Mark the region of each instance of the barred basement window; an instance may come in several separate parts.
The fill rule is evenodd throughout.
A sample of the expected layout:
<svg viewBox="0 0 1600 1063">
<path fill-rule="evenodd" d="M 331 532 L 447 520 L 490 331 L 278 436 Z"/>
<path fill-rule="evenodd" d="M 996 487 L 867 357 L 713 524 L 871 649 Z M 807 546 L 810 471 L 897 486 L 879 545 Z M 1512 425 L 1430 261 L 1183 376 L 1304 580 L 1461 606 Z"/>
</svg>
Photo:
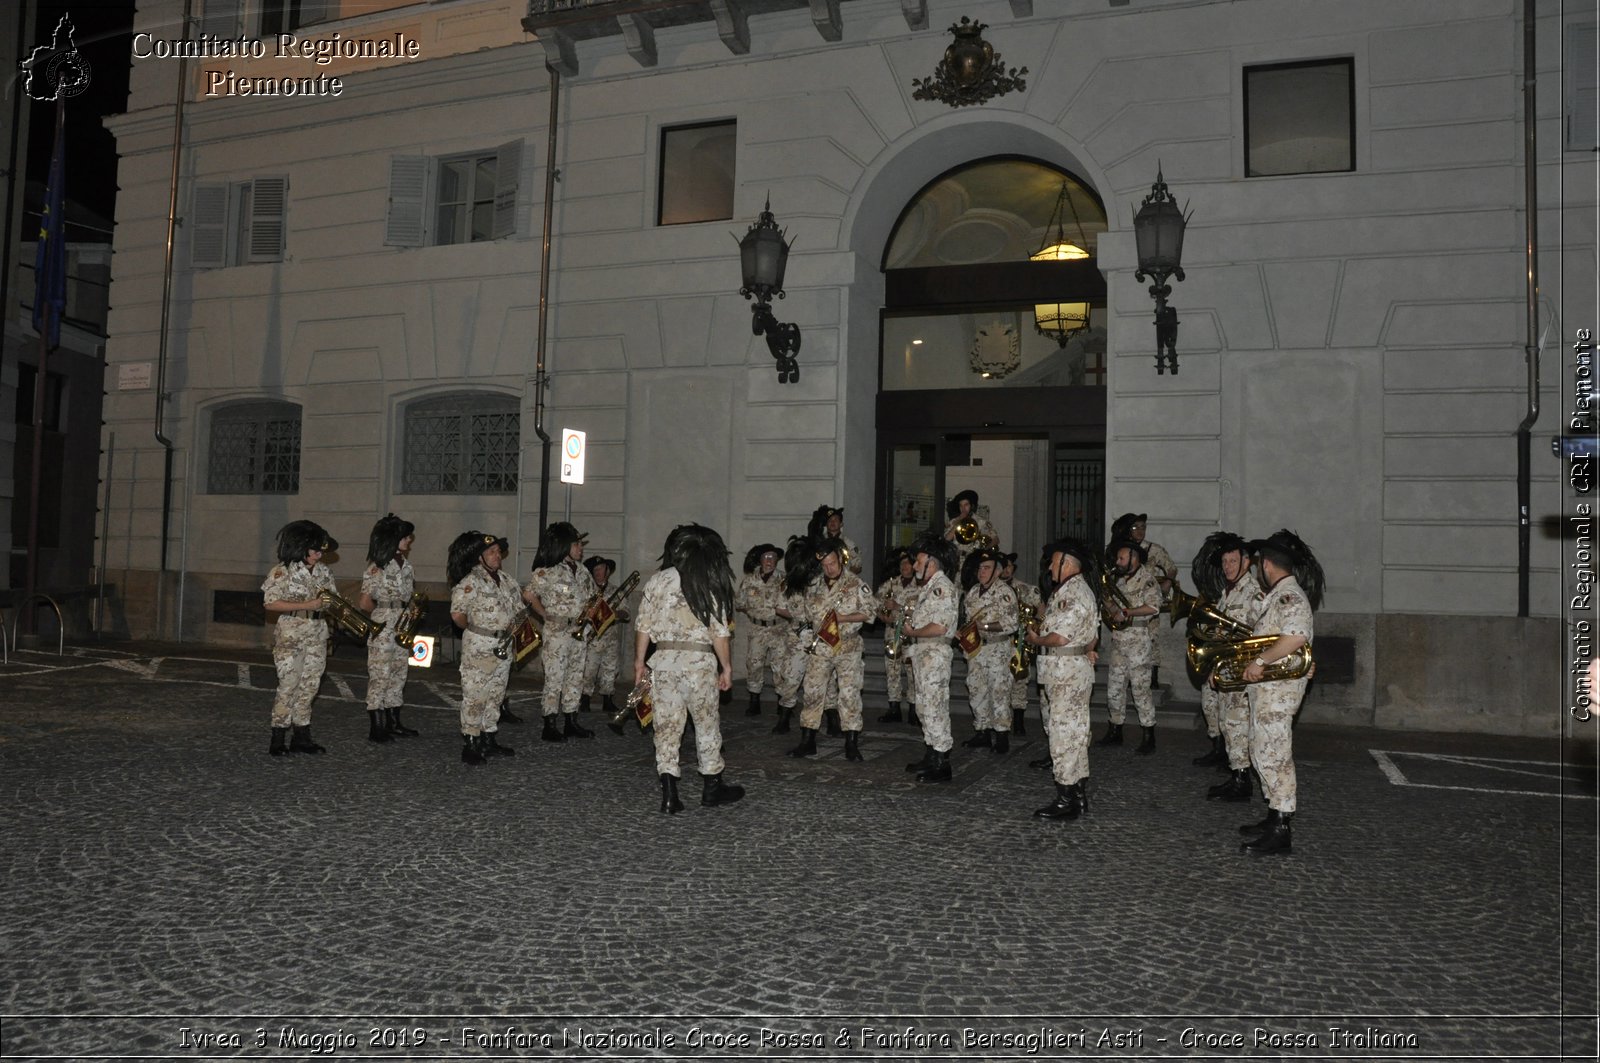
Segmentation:
<svg viewBox="0 0 1600 1063">
<path fill-rule="evenodd" d="M 407 406 L 404 413 L 404 448 L 401 493 L 482 494 L 515 494 L 520 440 L 520 410 L 516 397 L 478 393 L 462 393 L 419 401 Z"/>
<path fill-rule="evenodd" d="M 207 492 L 213 494 L 294 494 L 298 492 L 300 464 L 301 408 L 294 403 L 270 401 L 238 404 L 217 408 L 211 415 L 207 473 Z"/>
</svg>

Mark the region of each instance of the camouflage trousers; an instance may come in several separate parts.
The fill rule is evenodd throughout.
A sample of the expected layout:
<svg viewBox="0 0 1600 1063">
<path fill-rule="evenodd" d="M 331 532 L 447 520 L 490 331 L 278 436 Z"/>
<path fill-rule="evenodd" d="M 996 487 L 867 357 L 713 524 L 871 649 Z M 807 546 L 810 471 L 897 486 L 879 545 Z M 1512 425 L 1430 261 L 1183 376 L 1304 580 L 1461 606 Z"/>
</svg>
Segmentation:
<svg viewBox="0 0 1600 1063">
<path fill-rule="evenodd" d="M 751 633 L 749 638 L 745 665 L 747 691 L 752 694 L 760 694 L 765 687 L 769 673 L 774 690 L 780 690 L 782 686 L 782 675 L 787 659 L 787 640 L 782 621 L 764 627 L 754 621 L 750 621 Z"/>
<path fill-rule="evenodd" d="M 1017 712 L 1025 709 L 1028 699 L 1028 691 L 1030 679 L 1034 674 L 1034 670 L 1030 668 L 1030 673 L 1021 678 L 1017 678 L 1009 673 L 1009 659 L 1008 661 L 1008 675 L 1011 681 L 1011 687 L 1009 697 L 1009 704 L 1014 717 Z"/>
<path fill-rule="evenodd" d="M 887 697 L 890 702 L 898 702 L 902 700 L 914 700 L 915 682 L 912 664 L 907 645 L 903 643 L 901 652 L 897 657 L 891 658 L 885 655 L 885 669 L 887 685 Z"/>
<path fill-rule="evenodd" d="M 840 714 L 840 725 L 843 731 L 859 731 L 863 730 L 862 691 L 864 680 L 864 665 L 860 638 L 843 640 L 833 653 L 825 646 L 821 646 L 816 654 L 808 655 L 804 679 L 804 698 L 799 718 L 802 728 L 818 729 L 825 709 L 837 707 Z"/>
<path fill-rule="evenodd" d="M 938 752 L 948 752 L 953 746 L 950 715 L 950 674 L 953 651 L 947 640 L 941 636 L 937 641 L 930 643 L 919 643 L 915 658 L 916 704 L 926 746 Z"/>
<path fill-rule="evenodd" d="M 1297 781 L 1292 752 L 1292 724 L 1308 681 L 1300 679 L 1253 684 L 1247 687 L 1249 707 L 1249 746 L 1250 758 L 1258 773 L 1270 808 L 1290 814 L 1296 810 Z"/>
<path fill-rule="evenodd" d="M 654 710 L 653 731 L 657 774 L 680 776 L 680 747 L 687 720 L 693 717 L 698 767 L 702 775 L 719 775 L 724 768 L 715 659 L 707 655 L 708 666 L 677 670 L 650 670 Z"/>
<path fill-rule="evenodd" d="M 805 673 L 808 657 L 796 636 L 786 632 L 783 639 L 783 647 L 779 665 L 774 665 L 776 676 L 776 687 L 780 707 L 793 708 L 798 703 Z"/>
<path fill-rule="evenodd" d="M 584 658 L 582 690 L 589 694 L 599 696 L 612 696 L 615 691 L 620 666 L 619 647 L 619 634 L 615 624 L 606 634 L 588 643 Z"/>
<path fill-rule="evenodd" d="M 1044 723 L 1055 783 L 1071 785 L 1089 777 L 1090 718 L 1089 703 L 1094 681 L 1094 668 L 1084 656 L 1064 658 L 1051 664 L 1051 679 L 1041 678 L 1041 702 L 1048 701 L 1048 710 L 1044 712 Z"/>
<path fill-rule="evenodd" d="M 1200 703 L 1208 737 L 1215 738 L 1221 733 L 1220 728 L 1221 711 L 1220 706 L 1221 693 L 1217 691 L 1207 683 L 1200 688 Z"/>
<path fill-rule="evenodd" d="M 1008 639 L 994 639 L 983 644 L 976 655 L 969 659 L 966 680 L 969 702 L 972 709 L 974 727 L 978 730 L 1009 730 L 1012 722 L 1012 711 L 1010 701 L 1010 688 L 1012 681 L 1008 666 L 1011 644 Z"/>
<path fill-rule="evenodd" d="M 574 626 L 546 624 L 541 651 L 544 672 L 542 703 L 542 714 L 547 717 L 557 715 L 564 711 L 575 711 L 582 692 L 587 644 L 573 637 Z"/>
<path fill-rule="evenodd" d="M 1237 771 L 1248 769 L 1251 765 L 1250 742 L 1251 733 L 1249 699 L 1246 691 L 1216 692 L 1220 731 L 1227 751 L 1230 769 Z"/>
<path fill-rule="evenodd" d="M 468 631 L 463 633 L 460 672 L 462 690 L 461 731 L 466 735 L 497 732 L 501 703 L 505 695 L 511 668 L 511 660 L 496 657 L 493 651 L 499 643 L 498 639 Z"/>
<path fill-rule="evenodd" d="M 376 610 L 373 615 L 373 620 L 386 622 L 386 626 L 377 638 L 367 641 L 368 684 L 366 706 L 368 711 L 399 707 L 404 704 L 404 689 L 408 675 L 410 651 L 396 642 L 393 636 L 393 623 L 399 614 L 399 610 Z"/>
<path fill-rule="evenodd" d="M 1155 727 L 1155 710 L 1151 688 L 1154 659 L 1154 642 L 1147 628 L 1134 628 L 1112 633 L 1107 697 L 1109 722 L 1118 726 L 1125 721 L 1128 692 L 1130 686 L 1140 726 Z"/>
<path fill-rule="evenodd" d="M 324 621 L 297 617 L 279 616 L 274 636 L 273 655 L 278 682 L 271 713 L 271 727 L 308 726 L 311 721 L 311 709 L 324 671 L 327 652 L 328 629 Z"/>
</svg>

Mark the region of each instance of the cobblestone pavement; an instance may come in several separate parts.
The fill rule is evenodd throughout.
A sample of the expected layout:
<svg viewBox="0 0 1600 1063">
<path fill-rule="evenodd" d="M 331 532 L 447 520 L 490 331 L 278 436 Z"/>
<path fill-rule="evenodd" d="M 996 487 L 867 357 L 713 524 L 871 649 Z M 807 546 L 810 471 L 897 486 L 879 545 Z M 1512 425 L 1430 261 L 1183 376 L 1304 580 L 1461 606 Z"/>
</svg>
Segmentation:
<svg viewBox="0 0 1600 1063">
<path fill-rule="evenodd" d="M 267 757 L 272 671 L 264 654 L 180 646 L 23 652 L 0 669 L 0 957 L 0 1054 L 7 1058 L 413 1058 L 542 1055 L 732 1059 L 909 1058 L 1594 1058 L 1596 802 L 1592 744 L 1302 727 L 1295 737 L 1301 789 L 1292 856 L 1254 859 L 1239 853 L 1236 826 L 1263 816 L 1263 806 L 1208 803 L 1201 795 L 1222 776 L 1189 763 L 1206 746 L 1191 717 L 1165 712 L 1155 756 L 1094 748 L 1090 814 L 1069 824 L 1030 817 L 1051 796 L 1037 720 L 1006 756 L 956 745 L 952 786 L 917 786 L 902 769 L 921 749 L 912 728 L 869 723 L 857 765 L 825 736 L 817 759 L 783 757 L 798 735 L 771 736 L 772 711 L 747 719 L 741 690 L 723 715 L 729 778 L 751 788 L 736 806 L 702 809 L 687 743 L 683 814 L 662 816 L 648 741 L 635 730 L 617 738 L 593 712 L 594 741 L 539 742 L 533 683 L 519 677 L 512 692 L 528 723 L 501 731 L 518 755 L 475 768 L 459 761 L 455 675 L 444 669 L 409 684 L 407 719 L 422 735 L 382 746 L 367 742 L 360 661 L 334 657 L 312 724 L 326 756 Z"/>
</svg>

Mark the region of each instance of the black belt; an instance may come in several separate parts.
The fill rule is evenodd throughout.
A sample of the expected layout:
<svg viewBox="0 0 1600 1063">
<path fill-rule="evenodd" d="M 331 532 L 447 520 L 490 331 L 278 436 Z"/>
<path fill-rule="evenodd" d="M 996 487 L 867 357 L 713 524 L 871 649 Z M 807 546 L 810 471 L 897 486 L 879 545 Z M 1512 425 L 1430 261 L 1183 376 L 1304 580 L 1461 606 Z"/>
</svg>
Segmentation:
<svg viewBox="0 0 1600 1063">
<path fill-rule="evenodd" d="M 282 614 L 289 617 L 304 619 L 317 620 L 322 619 L 322 612 L 320 611 L 293 611 Z"/>
<path fill-rule="evenodd" d="M 777 626 L 783 621 L 777 620 L 767 621 L 757 620 L 752 618 L 751 623 L 759 627 L 768 628 Z"/>
</svg>

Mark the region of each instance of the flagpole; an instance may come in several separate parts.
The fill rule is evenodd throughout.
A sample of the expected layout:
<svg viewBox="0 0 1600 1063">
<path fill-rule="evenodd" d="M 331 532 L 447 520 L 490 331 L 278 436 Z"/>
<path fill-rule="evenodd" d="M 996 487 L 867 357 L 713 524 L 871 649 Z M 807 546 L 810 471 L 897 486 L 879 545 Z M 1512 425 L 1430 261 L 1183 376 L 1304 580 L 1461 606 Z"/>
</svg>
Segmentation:
<svg viewBox="0 0 1600 1063">
<path fill-rule="evenodd" d="M 38 590 L 40 504 L 45 424 L 45 406 L 47 390 L 48 358 L 51 345 L 51 334 L 59 329 L 59 317 L 53 305 L 35 306 L 35 316 L 40 317 L 38 365 L 34 387 L 32 448 L 24 605 L 21 616 L 23 630 L 30 636 L 35 634 L 34 598 Z M 55 135 L 53 163 L 64 150 L 62 140 L 64 133 L 65 95 L 58 92 L 56 100 Z M 47 188 L 44 208 L 47 213 L 52 209 L 51 199 L 59 199 L 64 205 L 64 196 L 59 190 Z M 58 183 L 63 179 L 64 167 L 51 166 L 51 180 Z M 36 277 L 36 305 L 44 291 L 43 278 Z M 48 218 L 49 224 L 64 229 L 64 218 Z M 47 259 L 46 265 L 52 269 L 61 267 Z M 46 239 L 45 227 L 41 225 L 41 240 Z"/>
</svg>

